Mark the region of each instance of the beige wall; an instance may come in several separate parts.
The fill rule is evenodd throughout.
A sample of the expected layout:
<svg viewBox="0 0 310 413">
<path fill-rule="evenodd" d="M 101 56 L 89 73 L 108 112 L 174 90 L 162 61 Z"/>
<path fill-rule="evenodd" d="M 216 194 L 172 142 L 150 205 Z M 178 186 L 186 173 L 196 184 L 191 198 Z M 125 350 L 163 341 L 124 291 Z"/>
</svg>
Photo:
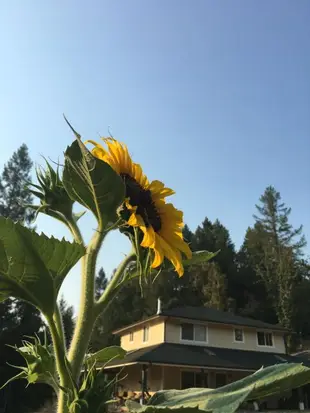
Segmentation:
<svg viewBox="0 0 310 413">
<path fill-rule="evenodd" d="M 123 390 L 130 392 L 134 392 L 138 393 L 141 392 L 142 367 L 143 365 L 132 365 L 124 368 L 121 377 L 125 377 L 120 383 Z M 153 366 L 149 367 L 148 366 L 147 377 L 148 391 L 152 393 L 163 389 L 163 366 Z"/>
<path fill-rule="evenodd" d="M 147 342 L 143 342 L 143 325 L 138 326 L 132 328 L 133 336 L 133 341 L 130 341 L 130 331 L 126 332 L 121 338 L 121 347 L 125 349 L 126 351 L 130 351 L 150 346 L 164 342 L 164 329 L 165 324 L 163 320 L 154 320 L 146 324 L 149 325 L 149 338 Z"/>
<path fill-rule="evenodd" d="M 215 347 L 261 351 L 268 352 L 285 353 L 285 346 L 283 336 L 274 332 L 273 337 L 274 347 L 268 347 L 258 346 L 257 341 L 256 329 L 244 328 L 244 342 L 234 342 L 233 327 L 217 324 L 208 323 L 208 338 L 207 345 Z M 166 341 L 173 343 L 182 343 L 180 335 L 180 323 L 170 321 L 166 326 Z"/>
<path fill-rule="evenodd" d="M 181 370 L 201 372 L 200 369 L 183 368 L 170 366 L 161 366 L 153 365 L 148 367 L 147 378 L 148 390 L 151 393 L 164 389 L 181 389 Z M 126 377 L 120 382 L 123 391 L 140 393 L 141 389 L 141 375 L 142 365 L 134 365 L 125 367 L 121 376 Z M 227 374 L 227 382 L 232 382 L 240 379 L 251 373 L 224 371 L 218 371 Z M 215 379 L 216 371 L 212 370 L 205 370 L 208 374 L 209 388 L 215 388 Z"/>
<path fill-rule="evenodd" d="M 166 366 L 164 369 L 164 389 L 181 389 L 181 371 L 190 371 L 201 372 L 201 369 L 193 368 L 180 367 Z M 243 378 L 252 373 L 249 372 L 242 372 L 224 371 L 222 370 L 217 373 L 222 373 L 226 374 L 227 378 L 227 384 Z M 217 372 L 215 370 L 209 370 L 205 369 L 204 372 L 208 374 L 208 388 L 215 388 L 215 377 Z"/>
</svg>

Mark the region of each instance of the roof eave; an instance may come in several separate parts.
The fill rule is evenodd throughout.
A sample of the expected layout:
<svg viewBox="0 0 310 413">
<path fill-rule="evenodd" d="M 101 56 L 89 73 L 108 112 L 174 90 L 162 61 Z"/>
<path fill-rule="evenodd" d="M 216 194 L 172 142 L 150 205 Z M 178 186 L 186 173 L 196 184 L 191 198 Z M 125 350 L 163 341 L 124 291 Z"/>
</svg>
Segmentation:
<svg viewBox="0 0 310 413">
<path fill-rule="evenodd" d="M 123 327 L 113 331 L 112 334 L 117 335 L 118 335 L 132 329 L 133 328 L 150 322 L 157 319 L 162 319 L 166 318 L 166 317 L 160 314 L 156 314 L 156 315 L 150 317 L 146 319 L 140 321 Z"/>
<path fill-rule="evenodd" d="M 183 316 L 177 315 L 179 316 L 175 316 L 163 313 L 162 316 L 165 316 L 165 318 L 173 319 L 178 320 L 176 319 L 184 320 L 199 321 L 207 323 L 224 325 L 229 326 L 236 326 L 247 327 L 260 330 L 272 330 L 285 333 L 289 333 L 290 331 L 282 326 L 274 325 L 266 323 L 266 325 L 264 326 L 255 326 L 245 323 L 230 323 L 223 321 L 202 320 L 202 319 L 195 318 Z"/>
</svg>

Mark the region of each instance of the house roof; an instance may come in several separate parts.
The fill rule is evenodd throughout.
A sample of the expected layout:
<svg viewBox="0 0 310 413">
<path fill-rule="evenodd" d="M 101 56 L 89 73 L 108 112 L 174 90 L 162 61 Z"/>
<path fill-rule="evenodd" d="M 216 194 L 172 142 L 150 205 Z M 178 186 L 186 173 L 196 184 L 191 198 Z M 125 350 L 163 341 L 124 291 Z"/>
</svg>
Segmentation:
<svg viewBox="0 0 310 413">
<path fill-rule="evenodd" d="M 184 307 L 180 307 L 162 311 L 161 314 L 163 316 L 178 318 L 190 319 L 200 321 L 206 321 L 218 323 L 253 327 L 257 328 L 266 329 L 285 331 L 286 329 L 282 326 L 278 324 L 275 325 L 263 322 L 255 319 L 239 316 L 232 313 L 218 310 L 212 308 L 204 307 L 199 307 L 188 306 Z"/>
<path fill-rule="evenodd" d="M 232 313 L 218 310 L 206 307 L 199 307 L 187 306 L 185 307 L 179 307 L 167 310 L 163 310 L 158 314 L 130 325 L 124 327 L 114 331 L 114 334 L 119 334 L 135 326 L 141 325 L 152 320 L 160 318 L 169 318 L 193 320 L 216 323 L 251 327 L 261 329 L 269 329 L 275 331 L 280 331 L 284 332 L 287 331 L 284 327 L 278 324 L 270 324 L 255 319 L 239 316 Z"/>
<path fill-rule="evenodd" d="M 108 368 L 119 367 L 130 364 L 141 364 L 148 363 L 164 365 L 172 365 L 211 368 L 222 368 L 234 370 L 246 370 L 255 371 L 262 367 L 288 362 L 303 363 L 310 367 L 310 361 L 302 358 L 284 354 L 262 352 L 220 348 L 168 343 L 163 343 L 157 345 L 148 347 L 127 353 L 126 357 L 121 360 L 114 360 L 106 366 Z"/>
</svg>

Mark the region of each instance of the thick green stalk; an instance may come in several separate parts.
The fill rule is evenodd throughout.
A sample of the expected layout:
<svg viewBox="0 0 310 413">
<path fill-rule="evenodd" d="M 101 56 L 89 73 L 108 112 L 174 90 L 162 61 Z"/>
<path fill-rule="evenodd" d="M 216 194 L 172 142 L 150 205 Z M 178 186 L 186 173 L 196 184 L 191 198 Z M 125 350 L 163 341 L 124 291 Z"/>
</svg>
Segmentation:
<svg viewBox="0 0 310 413">
<path fill-rule="evenodd" d="M 84 244 L 83 238 L 79 228 L 76 221 L 72 216 L 70 219 L 66 219 L 65 223 L 70 230 L 74 238 L 74 239 L 77 243 Z"/>
<path fill-rule="evenodd" d="M 71 364 L 72 372 L 74 380 L 77 381 L 80 373 L 85 355 L 87 351 L 95 320 L 94 309 L 94 295 L 96 262 L 98 253 L 104 238 L 105 233 L 100 231 L 96 231 L 86 250 L 86 254 L 82 259 L 82 284 L 80 304 L 79 313 L 75 330 L 69 352 L 68 358 Z"/>
<path fill-rule="evenodd" d="M 58 332 L 58 329 L 54 320 L 55 319 L 50 319 L 52 320 L 47 320 L 51 334 L 53 344 L 56 363 L 57 370 L 59 375 L 60 382 L 60 386 L 67 388 L 69 388 L 73 391 L 71 378 L 66 363 L 66 356 L 63 342 Z M 67 413 L 66 396 L 64 392 L 61 389 L 58 394 L 58 413 Z"/>
<path fill-rule="evenodd" d="M 56 217 L 65 224 L 71 232 L 74 238 L 75 242 L 79 243 L 84 245 L 84 243 L 82 235 L 76 221 L 72 216 L 69 218 L 61 215 L 60 217 Z M 54 316 L 56 327 L 59 335 L 63 341 L 63 347 L 65 353 L 66 351 L 65 346 L 65 339 L 62 321 L 58 305 L 57 307 Z M 66 395 L 62 390 L 58 394 L 58 402 L 57 413 L 68 413 L 68 409 L 67 404 Z M 66 358 L 67 366 L 69 363 Z M 62 386 L 62 379 L 60 383 Z M 66 352 L 65 357 L 67 357 Z M 72 380 L 71 376 L 70 380 Z M 68 379 L 69 380 L 69 376 Z"/>
<path fill-rule="evenodd" d="M 122 280 L 125 271 L 129 264 L 136 259 L 136 253 L 134 248 L 124 259 L 120 264 L 117 269 L 102 295 L 96 303 L 95 306 L 95 313 L 96 317 L 100 315 L 107 307 L 111 302 L 115 292 L 118 287 L 126 280 Z"/>
<path fill-rule="evenodd" d="M 53 318 L 58 334 L 59 337 L 62 343 L 63 349 L 65 354 L 65 338 L 63 325 L 62 318 L 59 307 L 56 303 L 56 308 L 54 313 Z"/>
</svg>

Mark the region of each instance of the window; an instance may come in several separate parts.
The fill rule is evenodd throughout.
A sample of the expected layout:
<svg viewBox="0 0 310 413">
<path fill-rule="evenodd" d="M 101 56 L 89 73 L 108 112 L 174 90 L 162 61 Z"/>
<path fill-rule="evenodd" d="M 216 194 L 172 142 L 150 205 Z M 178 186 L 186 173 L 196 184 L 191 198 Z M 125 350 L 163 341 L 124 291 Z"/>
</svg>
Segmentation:
<svg viewBox="0 0 310 413">
<path fill-rule="evenodd" d="M 194 337 L 195 341 L 204 342 L 208 341 L 207 340 L 206 333 L 206 326 L 202 325 L 195 325 L 194 330 Z"/>
<path fill-rule="evenodd" d="M 227 383 L 227 378 L 226 373 L 216 373 L 216 384 L 215 382 L 216 388 L 217 388 L 225 386 Z"/>
<path fill-rule="evenodd" d="M 181 339 L 187 341 L 206 342 L 207 340 L 207 327 L 203 325 L 195 325 L 187 323 L 185 323 L 181 325 Z"/>
<path fill-rule="evenodd" d="M 181 374 L 181 389 L 184 389 L 191 388 L 195 387 L 195 373 L 193 372 L 182 371 Z"/>
<path fill-rule="evenodd" d="M 129 335 L 129 340 L 131 343 L 134 339 L 134 333 L 131 331 Z"/>
<path fill-rule="evenodd" d="M 181 389 L 194 388 L 194 387 L 199 388 L 208 387 L 208 377 L 207 373 L 201 372 L 182 371 L 181 374 Z"/>
<path fill-rule="evenodd" d="M 244 342 L 244 333 L 242 329 L 234 329 L 234 341 L 237 342 Z"/>
<path fill-rule="evenodd" d="M 273 345 L 273 338 L 272 333 L 268 332 L 262 332 L 258 331 L 257 334 L 257 342 L 259 346 L 265 346 L 272 347 Z"/>
<path fill-rule="evenodd" d="M 181 336 L 182 340 L 194 340 L 194 328 L 193 324 L 188 324 L 186 323 L 181 325 Z"/>
<path fill-rule="evenodd" d="M 145 326 L 143 329 L 143 342 L 147 342 L 149 338 L 149 326 Z"/>
</svg>

